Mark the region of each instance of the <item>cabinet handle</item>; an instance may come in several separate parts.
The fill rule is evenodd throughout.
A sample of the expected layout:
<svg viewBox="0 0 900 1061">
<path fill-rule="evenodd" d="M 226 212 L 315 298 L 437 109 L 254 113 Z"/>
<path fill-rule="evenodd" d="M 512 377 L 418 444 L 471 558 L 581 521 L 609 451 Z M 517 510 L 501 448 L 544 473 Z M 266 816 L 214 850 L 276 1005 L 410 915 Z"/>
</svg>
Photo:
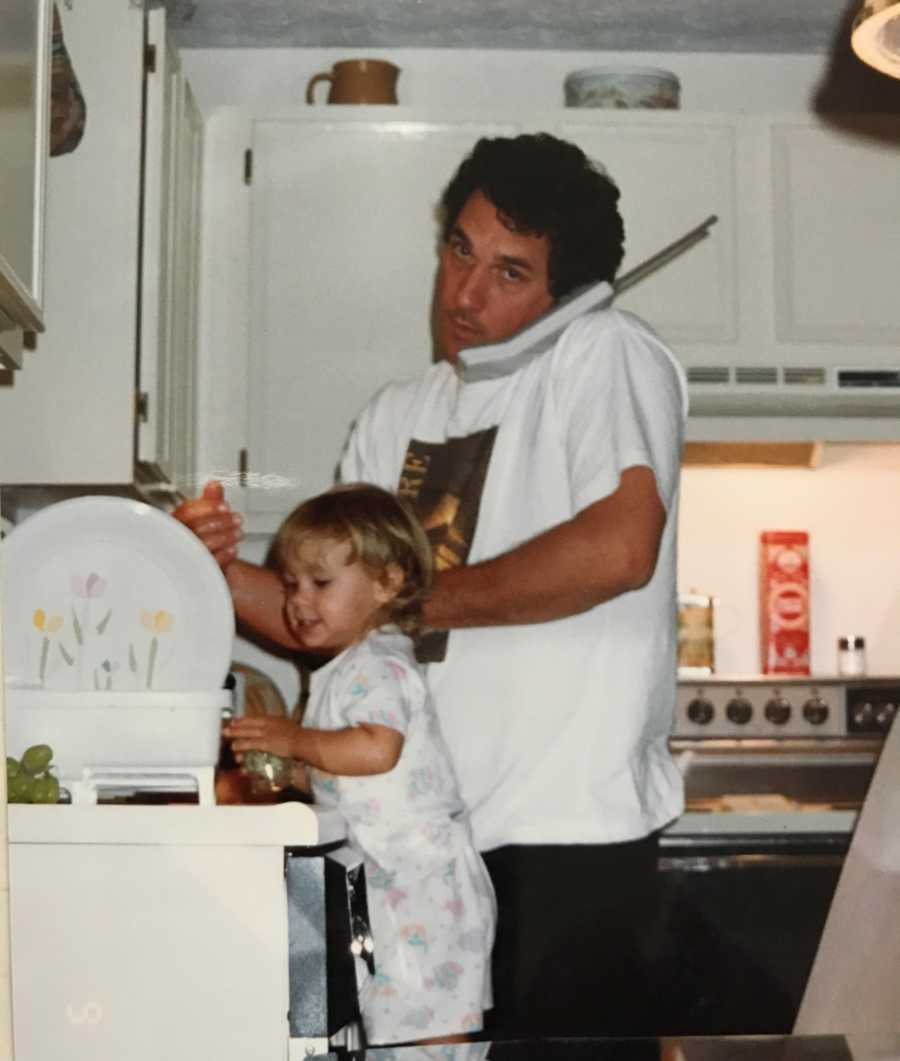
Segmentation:
<svg viewBox="0 0 900 1061">
<path fill-rule="evenodd" d="M 239 452 L 239 460 L 238 465 L 239 475 L 238 479 L 240 487 L 246 487 L 249 469 L 249 458 L 247 448 L 242 448 Z"/>
</svg>

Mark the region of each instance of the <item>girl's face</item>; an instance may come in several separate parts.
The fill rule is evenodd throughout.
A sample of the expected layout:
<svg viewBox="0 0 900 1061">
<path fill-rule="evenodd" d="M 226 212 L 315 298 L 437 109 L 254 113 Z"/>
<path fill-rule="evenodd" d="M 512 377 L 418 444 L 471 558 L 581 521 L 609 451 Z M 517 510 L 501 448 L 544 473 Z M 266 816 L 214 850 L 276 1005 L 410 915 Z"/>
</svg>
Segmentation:
<svg viewBox="0 0 900 1061">
<path fill-rule="evenodd" d="M 362 640 L 380 621 L 379 613 L 383 606 L 395 597 L 402 584 L 402 573 L 397 565 L 391 565 L 379 576 L 375 576 L 358 561 L 350 561 L 351 547 L 349 542 L 310 538 L 301 542 L 282 574 L 286 595 L 285 613 L 288 625 L 296 638 L 311 650 L 339 651 Z"/>
</svg>

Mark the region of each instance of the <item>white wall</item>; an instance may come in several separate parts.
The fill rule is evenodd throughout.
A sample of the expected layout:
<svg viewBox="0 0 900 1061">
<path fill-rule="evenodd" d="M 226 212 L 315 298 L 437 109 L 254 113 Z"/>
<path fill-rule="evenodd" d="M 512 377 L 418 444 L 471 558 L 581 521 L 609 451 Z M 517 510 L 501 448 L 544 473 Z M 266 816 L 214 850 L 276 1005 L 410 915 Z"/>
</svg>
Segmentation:
<svg viewBox="0 0 900 1061">
<path fill-rule="evenodd" d="M 208 113 L 217 106 L 289 107 L 304 103 L 307 82 L 314 73 L 329 70 L 335 60 L 365 56 L 387 59 L 402 69 L 397 88 L 399 104 L 417 107 L 551 108 L 563 104 L 563 83 L 567 72 L 606 63 L 663 67 L 675 73 L 681 81 L 681 105 L 683 110 L 736 112 L 809 111 L 813 93 L 825 69 L 825 56 L 685 54 L 524 51 L 298 49 L 187 49 L 182 52 L 182 63 L 203 112 Z M 316 98 L 324 101 L 327 86 L 317 85 Z"/>
<path fill-rule="evenodd" d="M 679 590 L 695 589 L 716 596 L 716 669 L 723 673 L 751 673 L 759 670 L 757 559 L 760 531 L 776 529 L 806 530 L 810 533 L 812 670 L 821 676 L 836 671 L 836 639 L 843 635 L 862 635 L 866 639 L 869 673 L 900 675 L 900 447 L 838 447 L 833 448 L 818 469 L 685 469 L 682 479 L 679 554 Z"/>
</svg>

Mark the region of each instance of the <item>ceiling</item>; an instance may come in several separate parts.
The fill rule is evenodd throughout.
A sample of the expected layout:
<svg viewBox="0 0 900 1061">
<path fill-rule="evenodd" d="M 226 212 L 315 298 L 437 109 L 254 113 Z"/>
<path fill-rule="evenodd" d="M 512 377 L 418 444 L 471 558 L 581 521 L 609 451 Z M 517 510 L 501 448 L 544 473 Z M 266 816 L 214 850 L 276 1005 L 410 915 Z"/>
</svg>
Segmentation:
<svg viewBox="0 0 900 1061">
<path fill-rule="evenodd" d="M 190 48 L 351 47 L 585 50 L 647 52 L 692 52 L 824 54 L 839 37 L 846 41 L 850 22 L 860 0 L 163 0 L 179 47 Z"/>
</svg>

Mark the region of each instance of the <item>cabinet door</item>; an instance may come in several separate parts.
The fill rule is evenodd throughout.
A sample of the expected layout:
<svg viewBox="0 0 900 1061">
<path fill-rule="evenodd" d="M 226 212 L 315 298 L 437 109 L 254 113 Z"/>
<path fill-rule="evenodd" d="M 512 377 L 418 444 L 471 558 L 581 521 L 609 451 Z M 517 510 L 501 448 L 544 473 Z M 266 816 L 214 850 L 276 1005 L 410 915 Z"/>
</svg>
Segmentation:
<svg viewBox="0 0 900 1061">
<path fill-rule="evenodd" d="M 148 12 L 148 44 L 152 58 L 147 71 L 145 119 L 145 149 L 141 265 L 141 316 L 139 362 L 139 407 L 137 459 L 151 477 L 185 487 L 193 475 L 197 287 L 198 283 L 198 203 L 202 124 L 196 103 L 181 70 L 178 54 L 166 29 L 164 9 Z"/>
<path fill-rule="evenodd" d="M 43 234 L 45 207 L 45 177 L 49 146 L 49 99 L 51 0 L 4 0 L 0 21 L 0 161 L 0 337 L 0 364 L 12 369 L 21 367 L 21 329 L 41 329 L 43 292 Z"/>
<path fill-rule="evenodd" d="M 249 404 L 249 513 L 264 514 L 260 529 L 273 525 L 298 499 L 329 487 L 349 424 L 367 399 L 389 379 L 418 372 L 432 357 L 430 314 L 438 234 L 434 210 L 446 181 L 480 136 L 512 134 L 515 126 L 461 121 L 342 120 L 336 117 L 319 120 L 259 120 L 254 123 L 250 274 L 251 304 L 248 370 Z"/>
<path fill-rule="evenodd" d="M 64 12 L 66 43 L 89 109 L 84 138 L 73 153 L 48 160 L 45 249 L 44 330 L 24 370 L 15 374 L 11 384 L 0 387 L 0 480 L 4 483 L 119 483 L 132 481 L 134 456 L 135 340 L 140 182 L 144 12 L 140 6 L 103 0 L 82 0 Z"/>
<path fill-rule="evenodd" d="M 713 215 L 719 217 L 709 236 L 622 294 L 617 304 L 646 318 L 658 332 L 676 347 L 683 343 L 734 343 L 737 333 L 734 158 L 735 152 L 734 127 L 725 122 L 679 115 L 675 122 L 670 115 L 597 115 L 559 121 L 558 134 L 578 144 L 595 161 L 602 164 L 621 190 L 619 205 L 625 225 L 626 251 L 620 274 L 631 269 Z"/>
<path fill-rule="evenodd" d="M 191 492 L 195 483 L 197 400 L 197 372 L 200 206 L 203 147 L 203 120 L 188 81 L 182 77 L 178 81 L 173 118 L 175 123 L 174 145 L 175 151 L 174 181 L 172 201 L 171 284 L 172 322 L 171 320 L 167 402 L 170 413 L 168 417 L 169 431 L 168 464 L 165 470 L 169 481 L 184 492 Z"/>
<path fill-rule="evenodd" d="M 779 122 L 772 125 L 773 221 L 775 256 L 775 325 L 778 342 L 848 344 L 853 347 L 891 346 L 894 364 L 900 333 L 900 299 L 897 292 L 900 273 L 900 140 L 895 119 L 870 119 L 859 119 L 861 136 L 805 122 Z"/>
</svg>

